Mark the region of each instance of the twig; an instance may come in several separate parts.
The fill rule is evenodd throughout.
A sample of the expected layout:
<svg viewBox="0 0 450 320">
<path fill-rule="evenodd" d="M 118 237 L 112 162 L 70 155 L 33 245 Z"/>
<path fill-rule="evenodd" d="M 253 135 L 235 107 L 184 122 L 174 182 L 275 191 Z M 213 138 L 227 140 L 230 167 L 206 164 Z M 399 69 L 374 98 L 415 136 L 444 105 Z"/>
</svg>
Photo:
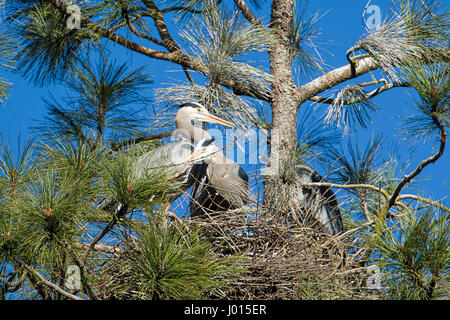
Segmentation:
<svg viewBox="0 0 450 320">
<path fill-rule="evenodd" d="M 361 17 L 362 18 L 362 22 L 363 28 L 366 24 L 367 26 L 367 24 L 364 18 L 366 12 L 369 5 L 370 5 L 371 1 L 372 0 L 368 0 L 368 2 L 366 4 Z"/>
<path fill-rule="evenodd" d="M 45 279 L 41 274 L 25 263 L 22 260 L 18 259 L 16 260 L 26 269 L 34 275 L 45 285 L 53 289 L 59 293 L 71 299 L 76 300 L 85 300 L 85 299 L 78 296 L 72 294 L 66 291 L 57 285 Z"/>
<path fill-rule="evenodd" d="M 195 82 L 193 78 L 188 69 L 188 67 L 187 69 L 184 65 L 183 68 L 183 70 L 190 83 L 193 85 L 195 85 Z"/>
<path fill-rule="evenodd" d="M 389 199 L 389 195 L 385 190 L 375 186 L 367 184 L 350 184 L 342 185 L 333 183 L 325 182 L 313 182 L 311 183 L 303 183 L 302 185 L 306 187 L 322 187 L 320 186 L 327 187 L 345 189 L 356 189 L 360 188 L 369 189 L 380 193 L 384 196 L 386 200 Z"/>
<path fill-rule="evenodd" d="M 429 204 L 438 208 L 444 211 L 449 212 L 450 212 L 450 207 L 448 207 L 436 201 L 429 199 L 421 197 L 421 196 L 409 194 L 402 194 L 397 197 L 397 200 L 410 199 L 411 199 Z"/>
<path fill-rule="evenodd" d="M 234 2 L 241 12 L 246 19 L 254 26 L 262 28 L 263 26 L 246 4 L 244 0 L 234 0 Z"/>
<path fill-rule="evenodd" d="M 119 218 L 125 215 L 128 209 L 128 206 L 124 205 L 122 205 L 122 206 L 117 214 L 118 215 L 113 215 L 111 222 L 94 238 L 91 242 L 89 246 L 84 253 L 81 260 L 83 264 L 86 260 L 87 257 L 91 250 L 93 250 L 96 244 L 114 227 L 117 222 Z"/>
<path fill-rule="evenodd" d="M 409 83 L 405 82 L 397 82 L 388 84 L 385 79 L 379 79 L 381 80 L 357 84 L 360 86 L 364 86 L 371 85 L 382 82 L 386 83 L 382 86 L 364 95 L 364 97 L 349 100 L 344 103 L 344 105 L 357 103 L 364 100 L 368 100 L 378 95 L 379 94 L 389 90 L 393 88 L 402 87 L 410 87 Z M 312 96 L 309 100 L 320 103 L 331 104 L 335 104 L 335 99 L 316 96 Z"/>
<path fill-rule="evenodd" d="M 426 9 L 434 18 L 440 22 L 441 22 L 443 21 L 439 19 L 429 8 L 425 3 L 423 0 L 420 0 L 423 5 Z"/>
<path fill-rule="evenodd" d="M 115 142 L 111 144 L 111 148 L 109 148 L 113 151 L 117 151 L 124 147 L 129 145 L 136 144 L 147 141 L 157 140 L 171 136 L 173 133 L 173 131 L 166 131 L 168 132 L 164 132 L 160 133 L 132 139 L 127 140 L 120 142 Z"/>
<path fill-rule="evenodd" d="M 137 28 L 133 26 L 131 20 L 127 17 L 129 16 L 125 16 L 125 20 L 128 27 L 135 35 L 139 37 L 150 41 L 161 46 L 164 46 L 164 42 L 153 37 L 147 34 L 143 33 L 136 29 Z"/>
</svg>

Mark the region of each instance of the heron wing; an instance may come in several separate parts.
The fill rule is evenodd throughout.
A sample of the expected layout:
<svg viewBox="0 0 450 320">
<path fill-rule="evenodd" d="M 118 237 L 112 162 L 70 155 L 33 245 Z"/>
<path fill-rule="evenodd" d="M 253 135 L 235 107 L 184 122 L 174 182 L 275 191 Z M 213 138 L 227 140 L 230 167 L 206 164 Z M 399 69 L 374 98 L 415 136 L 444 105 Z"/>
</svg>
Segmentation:
<svg viewBox="0 0 450 320">
<path fill-rule="evenodd" d="M 330 187 L 325 187 L 321 186 L 319 189 L 319 193 L 323 200 L 322 212 L 320 216 L 323 227 L 323 232 L 330 234 L 338 234 L 343 232 L 343 225 L 342 218 L 338 202 L 336 197 L 334 193 Z M 312 175 L 312 182 L 326 182 L 326 180 L 315 171 Z"/>
<path fill-rule="evenodd" d="M 174 176 L 179 182 L 187 182 L 188 178 L 188 172 L 193 165 L 185 162 L 186 160 L 192 152 L 193 148 L 192 144 L 184 140 L 172 143 L 171 143 L 150 151 L 144 154 L 138 158 L 135 164 L 138 178 L 150 174 L 154 170 L 162 169 L 164 168 L 170 176 Z"/>
<path fill-rule="evenodd" d="M 322 226 L 322 232 L 329 234 L 338 234 L 343 232 L 343 226 L 341 214 L 336 196 L 330 187 L 324 187 L 322 186 L 318 188 L 313 188 L 303 187 L 297 192 L 302 193 L 299 197 L 304 197 L 304 199 L 299 199 L 307 209 L 307 211 L 313 211 L 312 213 L 315 218 L 319 220 Z M 324 178 L 314 170 L 305 166 L 300 166 L 297 171 L 300 182 L 327 182 Z"/>
<path fill-rule="evenodd" d="M 248 202 L 249 198 L 249 189 L 248 176 L 240 166 L 233 162 L 225 164 L 210 164 L 206 169 L 206 175 L 200 181 L 196 182 L 192 195 L 191 206 L 191 216 L 196 216 L 207 213 L 230 210 L 240 208 Z"/>
</svg>

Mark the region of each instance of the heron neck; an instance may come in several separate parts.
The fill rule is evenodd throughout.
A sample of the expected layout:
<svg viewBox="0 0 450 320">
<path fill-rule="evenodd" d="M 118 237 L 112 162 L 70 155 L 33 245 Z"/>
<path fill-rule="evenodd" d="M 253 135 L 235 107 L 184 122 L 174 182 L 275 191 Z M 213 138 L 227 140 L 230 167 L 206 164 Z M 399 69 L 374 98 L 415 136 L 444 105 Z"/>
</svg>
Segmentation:
<svg viewBox="0 0 450 320">
<path fill-rule="evenodd" d="M 222 151 L 218 151 L 214 153 L 212 159 L 212 163 L 213 163 L 217 165 L 223 164 L 227 164 L 227 159 L 223 153 Z"/>
<path fill-rule="evenodd" d="M 206 131 L 201 128 L 197 127 L 196 127 L 191 123 L 191 119 L 180 117 L 177 114 L 175 121 L 176 121 L 176 125 L 179 130 L 182 130 L 184 135 L 190 137 L 190 141 L 197 143 L 204 139 L 211 139 L 211 135 Z"/>
</svg>

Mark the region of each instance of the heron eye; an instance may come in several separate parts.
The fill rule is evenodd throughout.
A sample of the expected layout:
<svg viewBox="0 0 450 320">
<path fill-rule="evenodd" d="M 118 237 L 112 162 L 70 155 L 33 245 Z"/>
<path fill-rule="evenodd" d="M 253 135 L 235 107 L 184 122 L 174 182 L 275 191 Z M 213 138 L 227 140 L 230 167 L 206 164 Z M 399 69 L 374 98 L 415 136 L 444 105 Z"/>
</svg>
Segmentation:
<svg viewBox="0 0 450 320">
<path fill-rule="evenodd" d="M 197 108 L 197 112 L 201 113 L 199 112 L 203 111 L 199 108 Z"/>
</svg>

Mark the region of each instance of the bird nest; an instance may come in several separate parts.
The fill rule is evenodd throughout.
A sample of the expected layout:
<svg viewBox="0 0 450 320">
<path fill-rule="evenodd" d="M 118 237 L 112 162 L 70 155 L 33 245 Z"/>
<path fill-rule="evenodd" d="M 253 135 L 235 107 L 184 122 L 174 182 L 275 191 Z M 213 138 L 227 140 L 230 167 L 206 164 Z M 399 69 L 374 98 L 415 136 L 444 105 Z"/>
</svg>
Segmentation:
<svg viewBox="0 0 450 320">
<path fill-rule="evenodd" d="M 240 210 L 230 212 L 187 219 L 189 223 L 193 223 L 201 225 L 206 236 L 210 238 L 219 252 L 224 255 L 235 254 L 244 257 L 241 267 L 245 270 L 238 279 L 228 280 L 231 289 L 225 296 L 229 299 L 365 299 L 370 298 L 373 292 L 364 287 L 367 277 L 364 267 L 357 263 L 357 255 L 355 245 L 347 235 L 333 236 L 324 234 L 312 227 L 297 225 L 281 222 L 277 222 L 260 214 Z"/>
</svg>

